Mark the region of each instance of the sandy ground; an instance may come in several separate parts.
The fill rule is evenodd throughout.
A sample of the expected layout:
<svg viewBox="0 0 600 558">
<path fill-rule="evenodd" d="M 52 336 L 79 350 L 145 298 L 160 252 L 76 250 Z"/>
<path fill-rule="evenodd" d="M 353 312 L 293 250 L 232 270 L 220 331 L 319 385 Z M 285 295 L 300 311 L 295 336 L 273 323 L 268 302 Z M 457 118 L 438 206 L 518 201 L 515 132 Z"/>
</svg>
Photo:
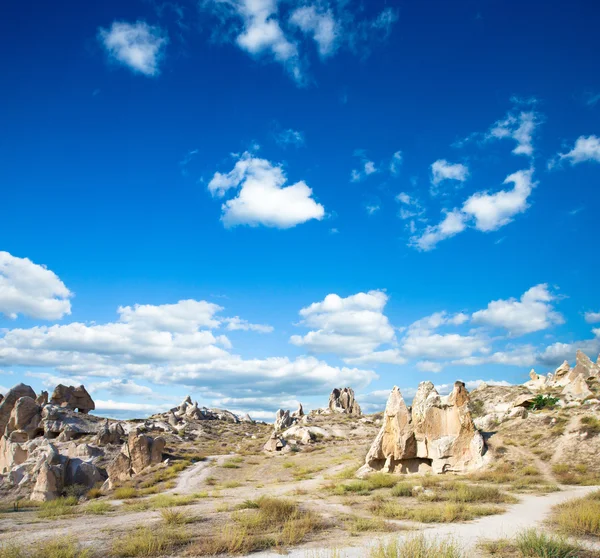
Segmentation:
<svg viewBox="0 0 600 558">
<path fill-rule="evenodd" d="M 423 529 L 424 533 L 429 537 L 436 538 L 443 538 L 450 537 L 460 541 L 469 555 L 474 557 L 478 556 L 476 547 L 479 542 L 485 539 L 492 540 L 513 537 L 525 528 L 537 527 L 542 528 L 544 521 L 548 516 L 552 507 L 570 499 L 583 496 L 597 489 L 594 485 L 590 487 L 564 487 L 563 491 L 543 496 L 529 495 L 520 495 L 520 502 L 511 506 L 503 515 L 489 516 L 465 523 L 441 525 Z M 374 538 L 372 536 L 362 540 L 360 545 L 352 547 L 335 547 L 339 553 L 335 558 L 363 558 L 368 555 L 368 550 L 379 541 L 395 537 L 406 537 L 406 533 Z M 332 552 L 331 548 L 301 548 L 290 551 L 288 555 L 290 558 L 327 557 Z M 264 552 L 250 555 L 254 558 L 264 558 L 278 556 L 276 552 Z M 600 543 L 586 543 L 589 548 L 600 550 Z M 397 523 L 407 525 L 406 521 Z"/>
</svg>

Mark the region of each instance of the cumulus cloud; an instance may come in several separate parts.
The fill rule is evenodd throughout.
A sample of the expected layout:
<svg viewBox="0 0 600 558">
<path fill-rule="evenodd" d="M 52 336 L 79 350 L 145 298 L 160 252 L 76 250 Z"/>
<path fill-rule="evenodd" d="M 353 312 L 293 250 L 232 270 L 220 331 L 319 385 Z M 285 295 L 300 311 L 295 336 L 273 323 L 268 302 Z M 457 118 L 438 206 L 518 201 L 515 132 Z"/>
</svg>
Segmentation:
<svg viewBox="0 0 600 558">
<path fill-rule="evenodd" d="M 432 249 L 441 241 L 466 230 L 469 226 L 484 232 L 494 231 L 512 222 L 515 216 L 526 211 L 529 207 L 528 199 L 536 185 L 532 180 L 533 169 L 514 172 L 505 179 L 504 184 L 513 183 L 513 189 L 491 193 L 484 191 L 475 193 L 466 200 L 460 209 L 456 208 L 446 214 L 445 218 L 436 226 L 430 225 L 410 238 L 409 245 L 424 251 L 428 251 Z"/>
<path fill-rule="evenodd" d="M 558 156 L 561 161 L 566 160 L 572 165 L 588 161 L 600 162 L 600 138 L 594 135 L 591 135 L 587 137 L 581 136 L 577 139 L 573 148 L 569 152 L 559 154 Z"/>
<path fill-rule="evenodd" d="M 434 162 L 431 166 L 431 181 L 433 185 L 438 185 L 445 180 L 452 180 L 460 182 L 466 181 L 469 175 L 468 167 L 459 163 L 453 164 L 444 159 L 441 159 Z"/>
<path fill-rule="evenodd" d="M 539 115 L 534 111 L 523 111 L 516 113 L 510 113 L 502 120 L 496 122 L 487 133 L 486 140 L 499 139 L 510 139 L 516 142 L 516 147 L 511 151 L 515 154 L 520 154 L 528 156 L 533 156 L 533 136 L 540 121 Z"/>
<path fill-rule="evenodd" d="M 406 220 L 418 217 L 425 212 L 419 200 L 411 196 L 405 192 L 400 192 L 395 198 L 401 205 L 398 215 L 402 220 Z"/>
<path fill-rule="evenodd" d="M 353 169 L 351 172 L 351 181 L 356 182 L 360 181 L 369 176 L 379 171 L 378 170 L 374 162 L 365 158 L 361 169 Z"/>
<path fill-rule="evenodd" d="M 100 28 L 98 32 L 98 38 L 106 51 L 110 60 L 130 68 L 135 73 L 139 73 L 149 76 L 155 76 L 159 74 L 159 65 L 164 57 L 164 51 L 168 41 L 166 34 L 160 27 L 149 25 L 141 20 L 133 24 L 125 22 L 114 22 L 109 29 Z"/>
<path fill-rule="evenodd" d="M 432 361 L 420 361 L 416 363 L 416 367 L 419 371 L 423 372 L 438 373 L 443 370 L 443 366 L 441 363 Z"/>
<path fill-rule="evenodd" d="M 392 175 L 396 175 L 399 173 L 403 160 L 403 156 L 401 151 L 396 151 L 393 155 L 391 161 L 389 165 L 389 170 Z"/>
<path fill-rule="evenodd" d="M 593 338 L 575 341 L 571 343 L 557 342 L 548 346 L 537 355 L 537 359 L 541 364 L 549 366 L 557 366 L 565 360 L 572 362 L 574 361 L 577 350 L 581 350 L 588 355 L 591 359 L 595 359 L 600 353 L 600 327 L 592 329 Z"/>
<path fill-rule="evenodd" d="M 300 310 L 303 325 L 315 329 L 303 336 L 293 335 L 290 340 L 294 345 L 303 347 L 313 353 L 335 353 L 356 363 L 388 362 L 399 356 L 388 352 L 383 353 L 376 351 L 381 345 L 395 343 L 395 333 L 383 311 L 388 299 L 384 291 L 375 291 L 363 292 L 343 298 L 336 294 L 328 294 L 323 301 L 314 303 Z"/>
<path fill-rule="evenodd" d="M 487 326 L 505 328 L 511 336 L 516 336 L 543 330 L 564 322 L 562 315 L 554 310 L 552 303 L 557 298 L 550 291 L 547 284 L 539 284 L 526 291 L 519 300 L 512 298 L 505 300 L 496 300 L 489 303 L 486 309 L 475 312 L 472 317 L 473 323 Z"/>
<path fill-rule="evenodd" d="M 313 219 L 321 220 L 325 215 L 324 207 L 316 202 L 312 197 L 312 191 L 303 180 L 286 187 L 287 177 L 281 166 L 275 165 L 268 160 L 257 157 L 246 151 L 238 159 L 233 169 L 227 175 L 217 171 L 207 187 L 214 197 L 224 197 L 230 189 L 237 189 L 237 196 L 222 204 L 222 221 L 226 227 L 241 225 L 257 226 L 261 225 L 278 228 L 289 228 Z"/>
<path fill-rule="evenodd" d="M 56 274 L 42 265 L 35 264 L 31 260 L 14 256 L 7 252 L 0 251 L 0 312 L 14 319 L 20 314 L 35 318 L 47 320 L 55 320 L 71 313 L 71 304 L 69 300 L 73 295 Z"/>
<path fill-rule="evenodd" d="M 464 324 L 469 317 L 462 313 L 452 315 L 445 312 L 438 312 L 419 320 L 410 325 L 400 343 L 401 353 L 407 357 L 428 360 L 439 360 L 451 358 L 464 358 L 469 357 L 476 353 L 485 353 L 489 351 L 487 339 L 477 335 L 462 335 L 458 333 L 437 333 L 436 330 L 444 326 L 456 326 Z"/>
<path fill-rule="evenodd" d="M 463 213 L 475 219 L 475 228 L 481 231 L 487 232 L 496 230 L 511 222 L 516 214 L 525 212 L 529 206 L 527 202 L 532 190 L 536 185 L 532 180 L 533 169 L 525 171 L 519 171 L 510 175 L 505 179 L 504 184 L 513 183 L 514 187 L 509 190 L 504 190 L 491 194 L 487 192 L 478 192 L 467 199 L 462 208 Z"/>
<path fill-rule="evenodd" d="M 430 225 L 425 228 L 421 233 L 413 236 L 408 244 L 419 249 L 419 250 L 426 251 L 432 250 L 441 241 L 456 235 L 465 230 L 467 226 L 465 216 L 459 209 L 455 209 L 450 212 L 447 212 L 445 217 L 439 224 L 434 226 Z"/>
</svg>

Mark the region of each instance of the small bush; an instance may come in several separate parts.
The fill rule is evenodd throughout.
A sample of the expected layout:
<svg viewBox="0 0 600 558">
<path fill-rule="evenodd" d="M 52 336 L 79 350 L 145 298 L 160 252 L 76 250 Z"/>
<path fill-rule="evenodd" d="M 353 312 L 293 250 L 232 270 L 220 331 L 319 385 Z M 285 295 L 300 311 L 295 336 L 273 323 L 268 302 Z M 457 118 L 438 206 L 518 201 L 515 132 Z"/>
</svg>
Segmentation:
<svg viewBox="0 0 600 558">
<path fill-rule="evenodd" d="M 99 497 L 103 496 L 103 493 L 101 489 L 97 487 L 94 487 L 87 491 L 86 496 L 86 498 L 90 500 L 99 498 Z"/>
<path fill-rule="evenodd" d="M 379 532 L 392 531 L 394 527 L 382 519 L 376 518 L 352 517 L 349 524 L 349 530 L 352 535 L 357 535 L 366 532 Z"/>
<path fill-rule="evenodd" d="M 531 411 L 540 410 L 546 408 L 553 408 L 559 400 L 557 397 L 546 395 L 538 394 L 534 399 L 530 407 Z"/>
<path fill-rule="evenodd" d="M 181 525 L 185 524 L 190 522 L 190 520 L 183 512 L 176 510 L 172 508 L 164 508 L 160 510 L 161 516 L 165 524 L 172 526 Z"/>
<path fill-rule="evenodd" d="M 375 473 L 368 476 L 367 481 L 371 489 L 385 488 L 389 488 L 394 487 L 398 483 L 398 479 L 393 476 L 389 474 L 383 473 Z"/>
</svg>

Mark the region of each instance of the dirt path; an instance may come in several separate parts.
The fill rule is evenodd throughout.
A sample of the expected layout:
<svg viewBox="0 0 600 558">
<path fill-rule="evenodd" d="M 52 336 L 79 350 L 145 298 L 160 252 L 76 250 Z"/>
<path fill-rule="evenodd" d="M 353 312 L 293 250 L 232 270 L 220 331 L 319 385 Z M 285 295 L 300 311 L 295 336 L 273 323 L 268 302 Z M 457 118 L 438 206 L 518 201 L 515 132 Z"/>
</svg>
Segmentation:
<svg viewBox="0 0 600 558">
<path fill-rule="evenodd" d="M 198 491 L 200 487 L 209 475 L 210 467 L 214 464 L 218 466 L 223 465 L 224 461 L 233 455 L 220 455 L 218 456 L 208 456 L 205 460 L 198 463 L 192 467 L 184 471 L 179 477 L 176 486 L 172 489 L 164 493 L 192 494 Z"/>
<path fill-rule="evenodd" d="M 510 506 L 505 514 L 485 517 L 467 523 L 439 525 L 422 530 L 429 537 L 438 538 L 451 537 L 459 541 L 470 556 L 476 557 L 476 545 L 483 539 L 490 539 L 511 538 L 524 529 L 531 527 L 540 527 L 549 514 L 551 509 L 555 505 L 570 499 L 583 496 L 599 488 L 595 486 L 589 487 L 567 487 L 562 491 L 543 496 L 531 495 L 522 495 L 519 503 Z M 377 542 L 372 535 L 363 539 L 358 546 L 344 548 L 337 547 L 339 558 L 363 558 L 368 555 L 369 549 Z M 289 558 L 324 557 L 330 556 L 332 548 L 299 548 L 292 551 L 288 554 Z M 277 556 L 277 553 L 265 552 L 264 553 L 252 554 L 252 558 L 269 558 Z M 405 537 L 407 534 L 397 534 L 379 538 L 380 541 L 394 537 Z M 600 543 L 595 543 L 590 546 L 600 550 Z"/>
</svg>

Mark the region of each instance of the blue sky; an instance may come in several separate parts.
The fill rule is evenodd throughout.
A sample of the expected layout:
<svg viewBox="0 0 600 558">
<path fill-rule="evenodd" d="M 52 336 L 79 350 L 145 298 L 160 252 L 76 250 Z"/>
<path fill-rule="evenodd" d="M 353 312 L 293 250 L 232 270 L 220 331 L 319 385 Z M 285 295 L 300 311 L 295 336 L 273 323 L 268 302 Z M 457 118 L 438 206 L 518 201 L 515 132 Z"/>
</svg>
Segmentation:
<svg viewBox="0 0 600 558">
<path fill-rule="evenodd" d="M 597 211 L 600 198 L 600 94 L 596 34 L 600 7 L 593 1 L 529 3 L 496 0 L 405 2 L 215 0 L 9 4 L 0 23 L 3 46 L 0 151 L 0 389 L 24 380 L 38 390 L 60 381 L 86 384 L 93 392 L 100 414 L 131 416 L 169 407 L 189 392 L 203 405 L 228 407 L 268 419 L 278 407 L 324 405 L 333 386 L 353 385 L 368 411 L 380 408 L 390 387 L 399 385 L 407 395 L 425 378 L 445 387 L 455 380 L 523 382 L 531 366 L 542 373 L 583 349 L 594 359 L 600 351 L 600 301 L 598 297 Z"/>
</svg>

